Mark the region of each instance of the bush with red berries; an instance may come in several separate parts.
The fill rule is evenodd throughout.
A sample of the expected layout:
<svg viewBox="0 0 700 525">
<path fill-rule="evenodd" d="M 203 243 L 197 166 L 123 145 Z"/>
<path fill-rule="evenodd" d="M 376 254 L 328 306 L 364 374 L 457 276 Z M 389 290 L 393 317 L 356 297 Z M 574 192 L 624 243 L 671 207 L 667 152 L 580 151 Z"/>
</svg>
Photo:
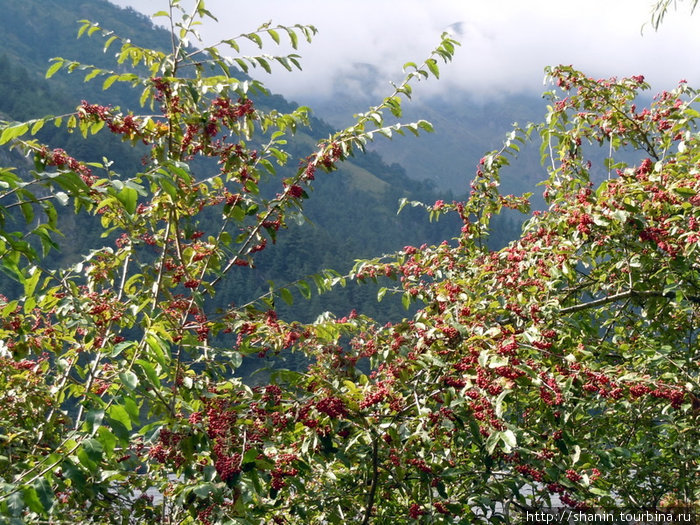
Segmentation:
<svg viewBox="0 0 700 525">
<path fill-rule="evenodd" d="M 285 143 L 308 120 L 302 107 L 287 115 L 255 106 L 261 83 L 237 80 L 232 67 L 298 67 L 298 55 L 229 58 L 219 46 L 194 51 L 183 43 L 195 34 L 192 22 L 211 15 L 200 1 L 192 13 L 173 19 L 173 53 L 144 49 L 87 21 L 79 33 L 100 34 L 120 46 L 118 73 L 56 58 L 48 73 L 85 71 L 88 79 L 131 84 L 142 92 L 143 114 L 83 102 L 72 115 L 1 124 L 0 141 L 36 158 L 31 182 L 9 169 L 0 169 L 0 217 L 23 211 L 28 229 L 14 233 L 11 222 L 0 222 L 0 265 L 25 287 L 22 297 L 0 299 L 0 515 L 10 522 L 191 523 L 507 523 L 523 511 L 560 503 L 579 508 L 616 506 L 647 507 L 698 502 L 700 317 L 700 152 L 697 92 L 685 83 L 645 104 L 639 94 L 649 88 L 642 77 L 595 80 L 568 66 L 547 70 L 552 87 L 545 121 L 510 131 L 502 148 L 486 154 L 478 165 L 469 199 L 425 205 L 432 220 L 451 212 L 462 220 L 454 238 L 360 262 L 345 276 L 329 270 L 272 289 L 257 299 L 217 310 L 212 300 L 233 272 L 254 272 L 259 252 L 273 249 L 291 213 L 299 212 L 319 171 L 329 171 L 378 135 L 429 130 L 429 123 L 384 124 L 386 111 L 398 116 L 415 80 L 438 75 L 438 60 L 450 61 L 456 44 L 447 34 L 424 64 L 406 64 L 406 76 L 380 104 L 357 116 L 357 123 L 319 143 L 292 176 L 276 177 L 277 166 L 288 163 Z M 354 311 L 341 319 L 328 314 L 309 324 L 280 318 L 274 304 L 380 278 L 395 281 L 378 295 L 398 294 L 410 312 L 402 321 L 385 324 Z M 108 163 L 81 161 L 30 138 L 48 121 L 87 134 L 110 133 L 151 148 L 141 173 L 117 174 Z M 54 205 L 72 202 L 76 213 L 98 215 L 109 243 L 60 270 L 42 263 L 56 245 L 61 217 Z M 529 211 L 528 196 L 500 196 L 500 171 L 533 136 L 542 141 L 544 210 Z M 264 385 L 248 385 L 234 375 L 243 357 L 283 356 L 299 352 L 310 365 L 304 371 L 275 370 Z M 487 248 L 491 219 L 507 207 L 530 215 L 520 237 L 498 251 Z M 314 27 L 269 25 L 220 45 L 238 50 L 238 41 L 312 39 Z M 215 168 L 201 171 L 191 159 L 211 159 Z M 221 218 L 215 230 L 200 218 L 212 213 Z"/>
</svg>

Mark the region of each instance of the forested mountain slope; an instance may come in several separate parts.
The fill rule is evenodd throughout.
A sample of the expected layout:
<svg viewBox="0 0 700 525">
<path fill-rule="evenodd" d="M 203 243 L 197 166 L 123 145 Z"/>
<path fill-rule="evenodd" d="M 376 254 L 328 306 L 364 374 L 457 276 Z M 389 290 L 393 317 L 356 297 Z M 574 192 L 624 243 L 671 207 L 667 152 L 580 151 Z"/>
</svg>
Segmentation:
<svg viewBox="0 0 700 525">
<path fill-rule="evenodd" d="M 266 289 L 268 280 L 283 281 L 327 267 L 346 271 L 355 258 L 382 254 L 406 245 L 436 242 L 453 237 L 458 232 L 456 224 L 446 221 L 430 224 L 422 211 L 408 207 L 397 217 L 399 199 L 404 198 L 431 203 L 438 199 L 451 200 L 452 196 L 438 190 L 433 182 L 421 182 L 409 179 L 401 165 L 385 163 L 377 153 L 359 154 L 343 164 L 340 170 L 319 179 L 305 209 L 306 223 L 290 226 L 290 231 L 278 237 L 279 248 L 264 255 L 259 279 L 238 283 L 252 295 Z M 103 0 L 87 2 L 76 0 L 27 0 L 6 5 L 0 24 L 5 41 L 0 56 L 0 113 L 13 120 L 24 120 L 43 115 L 71 112 L 83 99 L 93 103 L 108 103 L 138 110 L 137 93 L 118 83 L 104 93 L 101 81 L 84 82 L 85 72 L 78 70 L 70 74 L 61 72 L 48 80 L 44 79 L 51 57 L 61 57 L 120 71 L 110 51 L 103 52 L 104 40 L 97 36 L 76 38 L 80 19 L 92 20 L 139 45 L 167 50 L 170 43 L 170 35 L 133 10 L 119 8 Z M 78 158 L 88 161 L 100 160 L 104 156 L 113 161 L 116 170 L 125 174 L 138 173 L 146 149 L 133 147 L 103 133 L 86 141 L 78 136 L 47 126 L 38 137 L 53 147 L 62 147 Z M 376 311 L 373 293 L 354 290 L 342 293 L 302 314 L 304 318 L 325 308 L 342 310 L 365 303 L 370 311 Z M 310 129 L 301 130 L 296 141 L 287 148 L 292 158 L 303 159 L 317 140 L 329 135 L 333 130 L 328 124 L 312 118 Z M 75 225 L 81 232 L 66 230 L 67 241 L 62 243 L 62 260 L 68 260 L 105 241 L 92 237 L 84 225 Z M 253 96 L 257 105 L 287 111 L 295 107 L 279 95 Z M 494 237 L 497 244 L 513 236 L 512 232 L 501 231 Z M 212 167 L 202 163 L 198 168 L 205 173 Z M 408 147 L 408 139 L 398 138 Z M 518 227 L 511 220 L 510 229 Z"/>
</svg>

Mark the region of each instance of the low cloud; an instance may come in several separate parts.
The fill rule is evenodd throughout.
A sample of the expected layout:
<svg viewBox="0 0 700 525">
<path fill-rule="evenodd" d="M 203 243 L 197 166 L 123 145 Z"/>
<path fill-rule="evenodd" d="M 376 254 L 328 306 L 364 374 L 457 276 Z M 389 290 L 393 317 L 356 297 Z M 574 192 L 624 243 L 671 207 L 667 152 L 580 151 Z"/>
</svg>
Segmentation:
<svg viewBox="0 0 700 525">
<path fill-rule="evenodd" d="M 314 99 L 346 90 L 362 90 L 372 97 L 388 93 L 390 82 L 402 79 L 401 66 L 408 61 L 421 62 L 439 42 L 440 33 L 449 29 L 461 43 L 453 63 L 441 66 L 442 79 L 416 87 L 425 94 L 447 95 L 457 89 L 482 98 L 520 92 L 542 92 L 543 69 L 546 65 L 571 64 L 595 77 L 645 75 L 655 91 L 673 88 L 683 77 L 693 85 L 700 85 L 700 73 L 694 63 L 700 49 L 700 35 L 694 27 L 698 21 L 690 17 L 687 4 L 679 3 L 678 12 L 670 13 L 658 33 L 648 26 L 641 35 L 642 25 L 648 21 L 653 1 L 627 0 L 589 0 L 583 4 L 577 0 L 498 0 L 483 2 L 406 0 L 400 3 L 374 0 L 260 0 L 243 4 L 229 0 L 207 0 L 206 7 L 220 19 L 218 24 L 208 22 L 200 29 L 208 44 L 251 30 L 270 20 L 275 24 L 313 24 L 320 30 L 312 45 L 301 45 L 303 73 L 287 73 L 281 69 L 272 75 L 261 74 L 261 79 L 273 90 L 301 103 L 312 103 Z M 164 9 L 168 0 L 111 0 L 122 6 L 129 5 L 147 14 Z M 292 52 L 287 47 L 265 49 L 270 54 Z M 246 47 L 245 52 L 255 53 L 256 49 Z"/>
</svg>

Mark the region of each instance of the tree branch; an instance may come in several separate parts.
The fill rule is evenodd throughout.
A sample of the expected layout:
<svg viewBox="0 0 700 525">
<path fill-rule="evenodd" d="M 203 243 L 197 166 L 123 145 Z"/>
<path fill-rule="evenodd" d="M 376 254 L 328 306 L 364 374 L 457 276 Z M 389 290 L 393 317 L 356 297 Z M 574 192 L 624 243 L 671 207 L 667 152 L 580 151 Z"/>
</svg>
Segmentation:
<svg viewBox="0 0 700 525">
<path fill-rule="evenodd" d="M 374 436 L 372 455 L 372 477 L 370 491 L 369 490 L 367 505 L 362 525 L 368 525 L 370 520 L 374 503 L 376 493 L 378 478 L 378 436 Z"/>
<path fill-rule="evenodd" d="M 575 305 L 561 309 L 559 313 L 566 314 L 600 306 L 609 303 L 631 298 L 636 297 L 655 297 L 674 298 L 675 294 L 671 292 L 647 291 L 628 290 L 620 293 L 611 295 L 595 300 Z M 696 304 L 700 304 L 700 297 L 696 296 L 688 296 L 687 299 Z"/>
</svg>

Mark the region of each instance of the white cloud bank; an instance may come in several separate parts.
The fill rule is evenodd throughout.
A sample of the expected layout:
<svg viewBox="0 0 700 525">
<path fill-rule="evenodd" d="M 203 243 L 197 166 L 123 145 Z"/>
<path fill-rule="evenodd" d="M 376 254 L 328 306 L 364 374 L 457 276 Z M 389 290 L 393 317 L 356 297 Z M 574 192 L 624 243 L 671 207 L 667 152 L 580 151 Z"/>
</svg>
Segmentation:
<svg viewBox="0 0 700 525">
<path fill-rule="evenodd" d="M 641 35 L 642 25 L 648 21 L 653 0 L 457 0 L 258 0 L 254 2 L 240 2 L 232 0 L 206 0 L 206 6 L 219 20 L 218 24 L 208 23 L 200 30 L 207 44 L 251 30 L 268 21 L 288 25 L 299 23 L 315 25 L 320 30 L 313 43 L 300 48 L 304 72 L 289 74 L 283 70 L 270 76 L 260 74 L 269 88 L 301 103 L 312 103 L 314 99 L 331 93 L 339 78 L 373 70 L 374 88 L 386 95 L 389 80 L 401 80 L 401 65 L 408 61 L 422 61 L 437 44 L 442 31 L 452 27 L 461 43 L 454 62 L 442 66 L 443 78 L 438 82 L 432 81 L 421 87 L 427 92 L 448 94 L 457 89 L 479 96 L 542 91 L 543 68 L 547 65 L 570 64 L 595 77 L 645 75 L 655 92 L 674 87 L 680 79 L 686 79 L 693 85 L 700 85 L 700 70 L 695 59 L 700 53 L 700 13 L 691 18 L 688 3 L 679 3 L 678 11 L 670 13 L 658 33 L 648 26 Z M 167 8 L 167 0 L 110 0 L 121 6 L 130 6 L 146 14 Z M 277 50 L 272 46 L 265 51 L 272 54 Z"/>
</svg>

